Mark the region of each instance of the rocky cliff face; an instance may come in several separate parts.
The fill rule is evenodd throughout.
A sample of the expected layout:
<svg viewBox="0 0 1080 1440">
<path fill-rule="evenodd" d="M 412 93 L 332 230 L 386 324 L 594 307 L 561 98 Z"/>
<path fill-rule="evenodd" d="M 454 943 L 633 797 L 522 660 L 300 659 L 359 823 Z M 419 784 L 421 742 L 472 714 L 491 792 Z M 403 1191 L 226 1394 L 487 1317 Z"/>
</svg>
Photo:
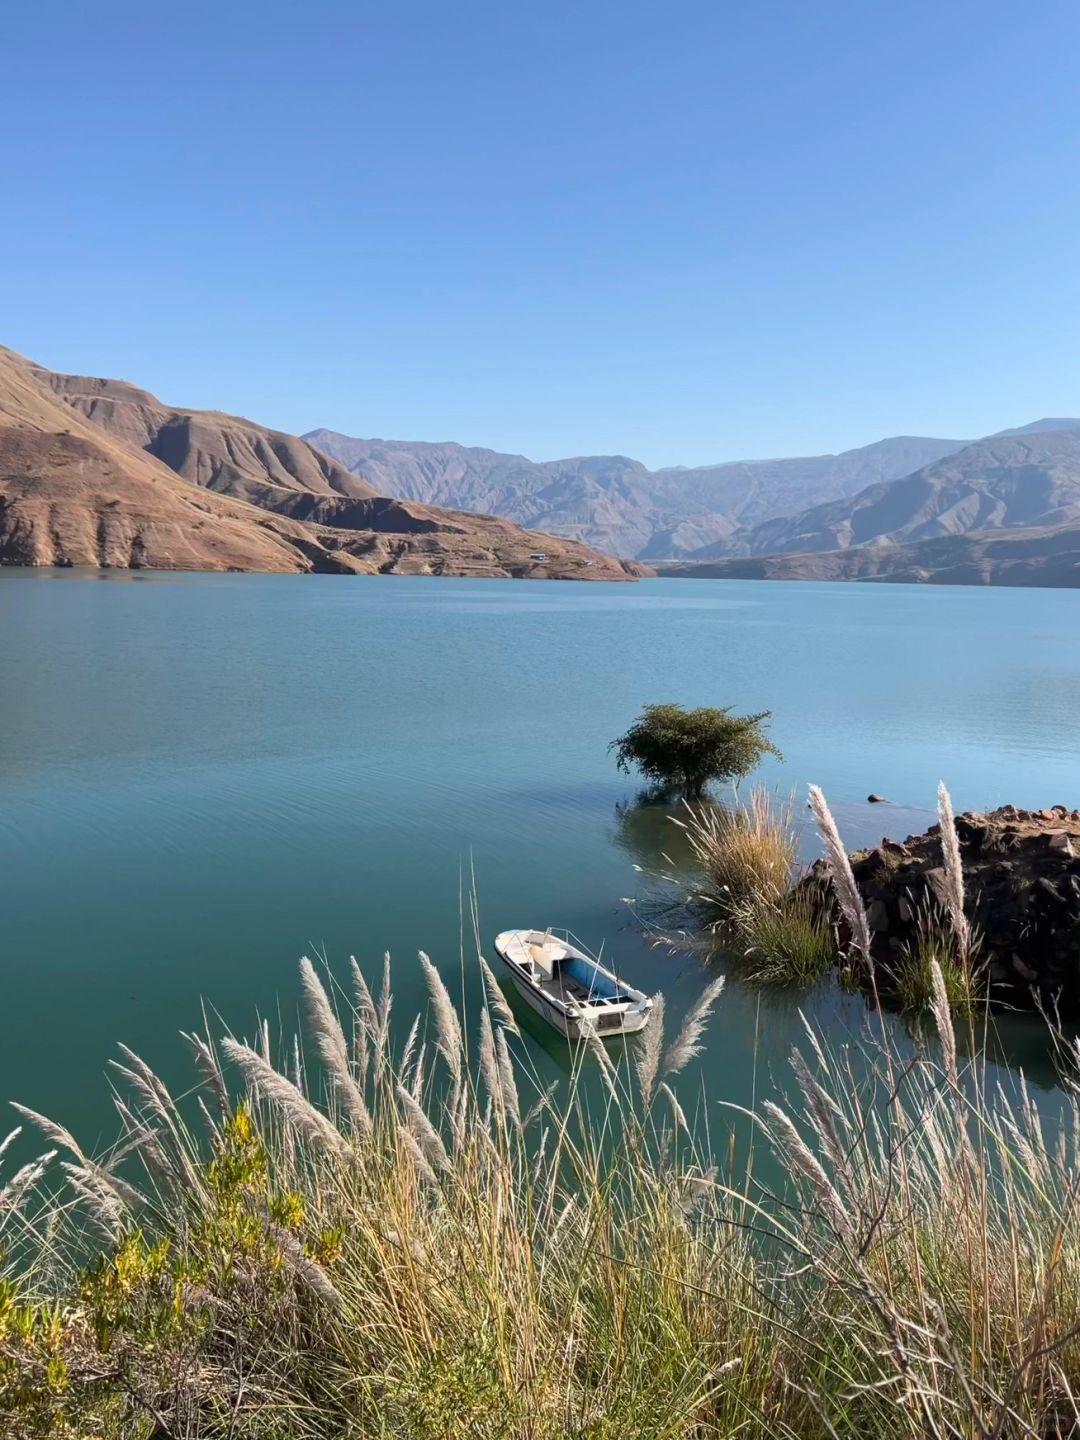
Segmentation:
<svg viewBox="0 0 1080 1440">
<path fill-rule="evenodd" d="M 0 564 L 213 570 L 308 571 L 625 580 L 649 572 L 573 542 L 522 530 L 509 521 L 378 498 L 372 486 L 301 440 L 235 417 L 167 407 L 132 384 L 56 374 L 0 347 Z"/>
<path fill-rule="evenodd" d="M 991 1001 L 1029 1009 L 1036 1003 L 1071 1016 L 1080 1015 L 1080 811 L 1061 805 L 1035 813 L 1007 806 L 986 814 L 958 815 L 956 825 L 964 872 L 968 916 L 976 938 L 978 963 L 985 967 Z M 881 976 L 885 984 L 906 947 L 915 941 L 921 916 L 942 914 L 948 904 L 939 825 L 901 842 L 885 839 L 879 847 L 852 855 L 852 870 L 866 906 Z"/>
</svg>

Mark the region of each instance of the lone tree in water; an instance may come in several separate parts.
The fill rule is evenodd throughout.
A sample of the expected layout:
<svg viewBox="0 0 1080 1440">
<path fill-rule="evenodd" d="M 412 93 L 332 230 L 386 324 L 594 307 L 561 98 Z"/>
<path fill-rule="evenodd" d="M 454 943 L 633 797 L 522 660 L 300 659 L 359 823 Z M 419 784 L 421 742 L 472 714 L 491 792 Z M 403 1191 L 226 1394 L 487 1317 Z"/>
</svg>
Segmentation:
<svg viewBox="0 0 1080 1440">
<path fill-rule="evenodd" d="M 689 799 L 699 799 L 710 781 L 739 780 L 753 771 L 766 753 L 782 758 L 779 750 L 763 733 L 762 726 L 772 713 L 767 711 L 747 716 L 731 715 L 731 708 L 703 708 L 688 710 L 677 704 L 648 705 L 628 731 L 610 743 L 609 750 L 615 751 L 618 768 L 628 774 L 635 766 L 659 791 L 683 793 Z"/>
</svg>

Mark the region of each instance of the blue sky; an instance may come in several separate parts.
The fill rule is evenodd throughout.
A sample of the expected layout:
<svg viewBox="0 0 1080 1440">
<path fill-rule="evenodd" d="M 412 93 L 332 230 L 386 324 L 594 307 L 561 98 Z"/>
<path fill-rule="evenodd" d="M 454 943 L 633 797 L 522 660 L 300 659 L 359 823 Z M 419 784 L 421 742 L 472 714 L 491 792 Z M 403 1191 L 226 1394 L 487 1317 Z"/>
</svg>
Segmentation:
<svg viewBox="0 0 1080 1440">
<path fill-rule="evenodd" d="M 0 340 L 56 368 L 133 378 L 172 402 L 226 409 L 296 432 L 322 424 L 363 436 L 457 440 L 544 457 L 617 451 L 657 464 L 836 450 L 894 433 L 971 436 L 1048 414 L 1080 414 L 1080 86 L 1080 8 L 1071 0 L 942 0 L 895 5 L 864 0 L 489 3 L 235 3 L 160 5 L 60 1 L 6 7 L 1 21 Z"/>
</svg>

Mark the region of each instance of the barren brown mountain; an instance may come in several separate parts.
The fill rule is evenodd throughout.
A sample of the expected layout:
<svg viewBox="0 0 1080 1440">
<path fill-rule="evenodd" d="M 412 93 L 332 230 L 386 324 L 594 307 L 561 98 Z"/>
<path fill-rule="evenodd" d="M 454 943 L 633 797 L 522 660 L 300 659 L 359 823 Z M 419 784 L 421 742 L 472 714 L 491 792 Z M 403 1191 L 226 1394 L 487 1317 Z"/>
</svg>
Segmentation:
<svg viewBox="0 0 1080 1440">
<path fill-rule="evenodd" d="M 662 567 L 661 574 L 685 578 L 866 581 L 926 584 L 1033 586 L 1057 588 L 1080 588 L 1080 522 L 1046 527 L 1008 529 L 943 536 L 901 544 L 868 544 L 814 553 L 783 553 L 699 562 L 687 561 Z"/>
<path fill-rule="evenodd" d="M 508 521 L 378 497 L 372 486 L 302 440 L 224 414 L 171 408 L 128 383 L 57 374 L 0 347 L 0 564 L 71 565 L 198 570 L 375 572 L 625 580 L 646 572 L 644 568 L 610 558 L 574 542 L 523 530 Z"/>
</svg>

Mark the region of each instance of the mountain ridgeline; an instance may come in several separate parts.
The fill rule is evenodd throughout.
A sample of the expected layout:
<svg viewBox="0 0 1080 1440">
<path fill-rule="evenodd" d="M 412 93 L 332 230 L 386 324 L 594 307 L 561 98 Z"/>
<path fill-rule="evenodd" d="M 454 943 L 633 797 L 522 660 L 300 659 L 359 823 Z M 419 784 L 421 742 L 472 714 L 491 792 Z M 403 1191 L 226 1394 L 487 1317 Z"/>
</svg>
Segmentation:
<svg viewBox="0 0 1080 1440">
<path fill-rule="evenodd" d="M 344 465 L 392 493 L 497 513 L 661 566 L 665 574 L 754 578 L 902 579 L 910 581 L 1066 585 L 1080 584 L 1080 419 L 1045 419 L 972 442 L 899 437 L 836 455 L 652 471 L 626 457 L 591 457 L 541 463 L 461 445 L 357 440 L 324 430 L 310 436 Z"/>
<path fill-rule="evenodd" d="M 309 432 L 305 438 L 386 493 L 425 503 L 445 504 L 485 514 L 501 514 L 520 524 L 580 540 L 608 553 L 642 559 L 689 557 L 712 546 L 740 545 L 738 537 L 762 521 L 853 494 L 868 485 L 899 478 L 958 449 L 964 442 L 900 436 L 836 455 L 720 464 L 704 467 L 649 470 L 639 462 L 622 456 L 582 457 L 546 462 L 453 443 L 406 442 L 357 439 L 323 429 Z"/>
<path fill-rule="evenodd" d="M 643 567 L 611 558 L 570 540 L 527 532 L 504 518 L 469 514 L 382 496 L 373 485 L 302 439 L 222 413 L 170 407 L 128 382 L 59 374 L 0 347 L 0 564 L 201 570 L 416 574 L 624 580 L 646 572 Z"/>
</svg>

